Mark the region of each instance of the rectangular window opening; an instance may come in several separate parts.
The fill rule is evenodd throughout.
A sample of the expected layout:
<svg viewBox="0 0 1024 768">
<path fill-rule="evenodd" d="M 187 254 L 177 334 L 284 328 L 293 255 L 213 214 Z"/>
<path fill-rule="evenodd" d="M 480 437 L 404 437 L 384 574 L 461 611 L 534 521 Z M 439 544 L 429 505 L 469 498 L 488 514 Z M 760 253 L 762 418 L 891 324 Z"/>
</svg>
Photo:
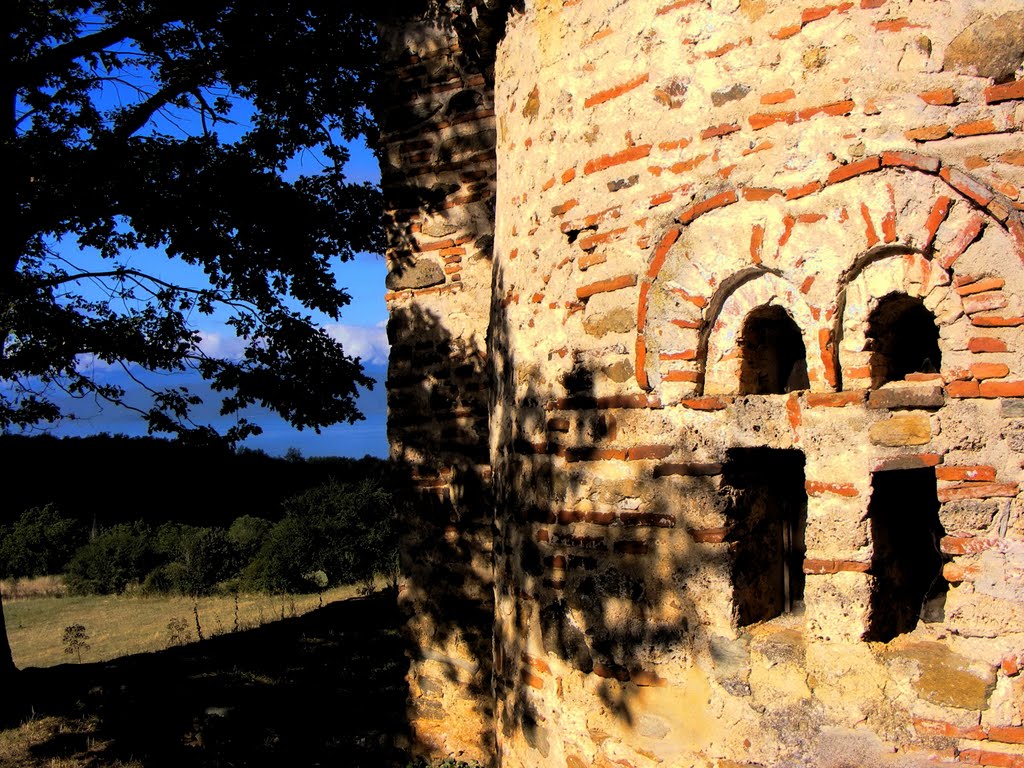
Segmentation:
<svg viewBox="0 0 1024 768">
<path fill-rule="evenodd" d="M 934 468 L 877 472 L 872 479 L 872 494 L 868 510 L 873 550 L 871 573 L 873 577 L 869 623 L 864 639 L 886 642 L 915 628 L 919 621 L 942 621 L 944 614 L 945 598 L 948 586 L 942 574 L 944 559 L 940 549 L 940 542 L 945 532 L 938 515 L 939 505 Z"/>
<path fill-rule="evenodd" d="M 803 571 L 807 502 L 804 480 L 805 457 L 801 451 L 763 448 L 729 449 L 723 473 L 723 487 L 730 499 L 728 537 L 733 553 L 732 576 L 735 612 L 738 624 L 744 626 L 786 614 L 802 614 L 805 577 Z"/>
</svg>

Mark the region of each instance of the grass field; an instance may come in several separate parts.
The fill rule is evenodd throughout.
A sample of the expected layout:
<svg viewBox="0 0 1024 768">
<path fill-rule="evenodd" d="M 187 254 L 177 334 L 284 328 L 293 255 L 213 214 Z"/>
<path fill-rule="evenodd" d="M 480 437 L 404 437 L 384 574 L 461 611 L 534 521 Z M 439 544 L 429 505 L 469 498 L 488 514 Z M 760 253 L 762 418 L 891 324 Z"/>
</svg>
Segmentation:
<svg viewBox="0 0 1024 768">
<path fill-rule="evenodd" d="M 412 736 L 406 718 L 406 654 L 399 630 L 401 619 L 394 591 L 346 599 L 340 591 L 325 594 L 325 607 L 316 609 L 318 600 L 296 601 L 296 612 L 311 604 L 310 612 L 280 620 L 281 598 L 262 603 L 266 624 L 148 653 L 137 653 L 108 661 L 97 661 L 98 646 L 83 656 L 83 662 L 24 669 L 5 693 L 24 713 L 13 727 L 0 730 L 0 766 L 7 768 L 290 768 L 341 766 L 348 768 L 405 768 L 411 760 L 406 750 Z M 141 648 L 147 637 L 165 647 L 167 618 L 192 609 L 188 601 L 153 598 L 53 599 L 71 608 L 44 607 L 41 598 L 11 601 L 9 615 L 36 610 L 52 627 L 45 634 L 61 662 L 60 638 L 66 621 L 95 624 L 95 635 L 128 636 L 120 652 Z M 200 620 L 215 627 L 218 610 L 222 626 L 231 628 L 234 602 L 224 598 L 199 602 Z M 252 603 L 247 609 L 259 617 L 260 604 Z M 283 603 L 286 615 L 292 610 L 287 599 Z M 120 633 L 111 627 L 120 623 L 126 628 Z"/>
<path fill-rule="evenodd" d="M 78 660 L 77 655 L 67 655 L 62 638 L 66 626 L 82 624 L 87 631 L 89 649 L 82 651 L 82 662 L 98 662 L 138 653 L 158 651 L 178 644 L 197 640 L 196 611 L 203 636 L 208 638 L 259 626 L 278 619 L 302 615 L 325 604 L 355 596 L 357 587 L 349 586 L 326 591 L 322 595 L 239 595 L 237 604 L 232 596 L 203 597 L 198 599 L 168 596 L 105 596 L 71 597 L 39 596 L 8 598 L 8 589 L 4 589 L 4 609 L 8 633 L 15 662 L 18 667 L 47 667 Z"/>
</svg>

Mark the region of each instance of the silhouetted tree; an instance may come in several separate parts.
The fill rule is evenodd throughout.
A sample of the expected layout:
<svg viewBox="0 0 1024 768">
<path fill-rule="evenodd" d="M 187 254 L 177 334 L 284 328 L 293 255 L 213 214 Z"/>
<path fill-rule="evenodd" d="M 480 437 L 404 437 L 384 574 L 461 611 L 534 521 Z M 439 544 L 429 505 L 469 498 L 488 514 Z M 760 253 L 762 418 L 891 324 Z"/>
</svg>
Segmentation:
<svg viewBox="0 0 1024 768">
<path fill-rule="evenodd" d="M 360 418 L 355 402 L 358 387 L 371 385 L 360 364 L 308 318 L 311 310 L 335 318 L 350 297 L 334 282 L 333 263 L 380 247 L 379 191 L 369 185 L 347 183 L 343 170 L 349 155 L 343 141 L 374 130 L 367 105 L 375 74 L 374 25 L 360 11 L 360 3 L 329 0 L 14 0 L 6 5 L 1 79 L 0 158 L 5 177 L 0 189 L 0 429 L 38 425 L 60 419 L 59 397 L 96 398 L 136 410 L 151 430 L 209 442 L 215 431 L 191 418 L 199 399 L 186 388 L 154 384 L 140 372 L 194 369 L 222 394 L 221 413 L 234 414 L 254 402 L 273 409 L 295 426 L 315 428 Z M 198 321 L 217 310 L 245 343 L 239 356 L 217 356 L 204 350 Z M 124 389 L 94 379 L 82 365 L 89 358 L 122 368 L 150 392 L 151 405 L 127 404 Z M 151 251 L 200 267 L 210 282 L 200 286 L 178 284 L 165 278 Z M 308 176 L 288 172 L 299 156 L 317 157 L 323 169 Z M 222 437 L 234 442 L 260 429 L 241 417 Z M 12 670 L 5 633 L 0 645 L 0 689 Z M 69 255 L 74 244 L 94 254 L 88 259 Z"/>
</svg>

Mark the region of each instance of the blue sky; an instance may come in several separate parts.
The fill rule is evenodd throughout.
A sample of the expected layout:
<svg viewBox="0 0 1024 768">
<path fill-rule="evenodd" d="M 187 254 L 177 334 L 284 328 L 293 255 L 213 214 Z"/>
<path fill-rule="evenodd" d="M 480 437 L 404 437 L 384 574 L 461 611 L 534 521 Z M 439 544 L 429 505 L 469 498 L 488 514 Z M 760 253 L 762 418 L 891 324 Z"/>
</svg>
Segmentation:
<svg viewBox="0 0 1024 768">
<path fill-rule="evenodd" d="M 343 310 L 339 323 L 323 318 L 322 326 L 342 344 L 348 354 L 360 357 L 368 375 L 378 381 L 373 390 L 360 393 L 359 407 L 366 419 L 353 425 L 339 424 L 316 433 L 310 430 L 296 430 L 275 414 L 259 408 L 250 408 L 246 416 L 264 428 L 263 434 L 244 441 L 245 447 L 263 450 L 272 455 L 282 455 L 290 448 L 296 448 L 306 456 L 387 456 L 385 381 L 388 349 L 385 328 L 387 313 L 383 296 L 386 268 L 383 256 L 363 253 L 351 261 L 337 264 L 335 272 L 339 284 L 348 290 L 352 302 Z M 132 412 L 91 401 L 68 401 L 65 409 L 76 417 L 63 421 L 49 432 L 59 436 L 81 436 L 105 432 L 132 435 L 146 435 L 145 427 Z M 202 271 L 160 254 L 142 251 L 130 258 L 158 262 L 147 266 L 147 271 L 171 282 L 192 285 L 202 285 Z M 187 385 L 204 398 L 204 405 L 198 410 L 196 420 L 221 427 L 229 426 L 229 421 L 217 413 L 218 399 L 194 373 L 160 375 L 159 384 Z M 200 326 L 208 351 L 229 354 L 238 349 L 238 341 L 230 330 L 215 317 L 204 318 Z M 346 167 L 351 181 L 379 183 L 379 168 L 373 154 L 362 144 L 352 144 L 352 160 Z M 122 386 L 128 393 L 127 400 L 144 401 L 144 393 L 123 370 L 109 366 L 94 365 L 92 372 L 97 379 Z M 79 251 L 73 243 L 62 243 L 57 246 L 63 257 L 80 264 L 87 264 L 97 257 Z M 300 161 L 294 170 L 309 172 Z"/>
</svg>

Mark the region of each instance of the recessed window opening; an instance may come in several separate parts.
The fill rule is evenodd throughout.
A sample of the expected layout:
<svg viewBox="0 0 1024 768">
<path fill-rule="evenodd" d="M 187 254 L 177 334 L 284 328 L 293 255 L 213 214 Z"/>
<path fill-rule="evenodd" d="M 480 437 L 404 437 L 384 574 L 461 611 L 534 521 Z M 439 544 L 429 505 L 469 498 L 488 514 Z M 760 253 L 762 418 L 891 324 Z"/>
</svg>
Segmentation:
<svg viewBox="0 0 1024 768">
<path fill-rule="evenodd" d="M 870 361 L 872 385 L 877 388 L 888 382 L 904 380 L 909 373 L 938 373 L 941 368 L 941 352 L 939 346 L 939 332 L 932 313 L 926 308 L 920 298 L 894 293 L 883 298 L 868 319 L 868 347 L 872 353 Z"/>
<path fill-rule="evenodd" d="M 934 469 L 877 472 L 872 479 L 872 494 L 868 510 L 873 548 L 871 571 L 874 580 L 868 629 L 864 638 L 884 642 L 914 629 L 920 621 L 938 621 L 943 618 L 945 599 L 948 586 L 942 575 L 943 558 L 939 544 L 945 532 L 938 516 L 939 505 Z"/>
<path fill-rule="evenodd" d="M 804 482 L 804 456 L 800 451 L 763 448 L 729 450 L 723 473 L 724 488 L 730 499 L 728 540 L 733 554 L 732 575 L 736 616 L 740 626 L 768 620 L 787 613 L 803 613 L 804 582 L 803 563 L 806 551 L 805 536 L 807 503 Z"/>
<path fill-rule="evenodd" d="M 767 305 L 754 309 L 745 319 L 739 343 L 742 356 L 740 379 L 740 394 L 781 394 L 809 388 L 805 346 L 799 329 L 786 311 L 780 306 Z"/>
</svg>

